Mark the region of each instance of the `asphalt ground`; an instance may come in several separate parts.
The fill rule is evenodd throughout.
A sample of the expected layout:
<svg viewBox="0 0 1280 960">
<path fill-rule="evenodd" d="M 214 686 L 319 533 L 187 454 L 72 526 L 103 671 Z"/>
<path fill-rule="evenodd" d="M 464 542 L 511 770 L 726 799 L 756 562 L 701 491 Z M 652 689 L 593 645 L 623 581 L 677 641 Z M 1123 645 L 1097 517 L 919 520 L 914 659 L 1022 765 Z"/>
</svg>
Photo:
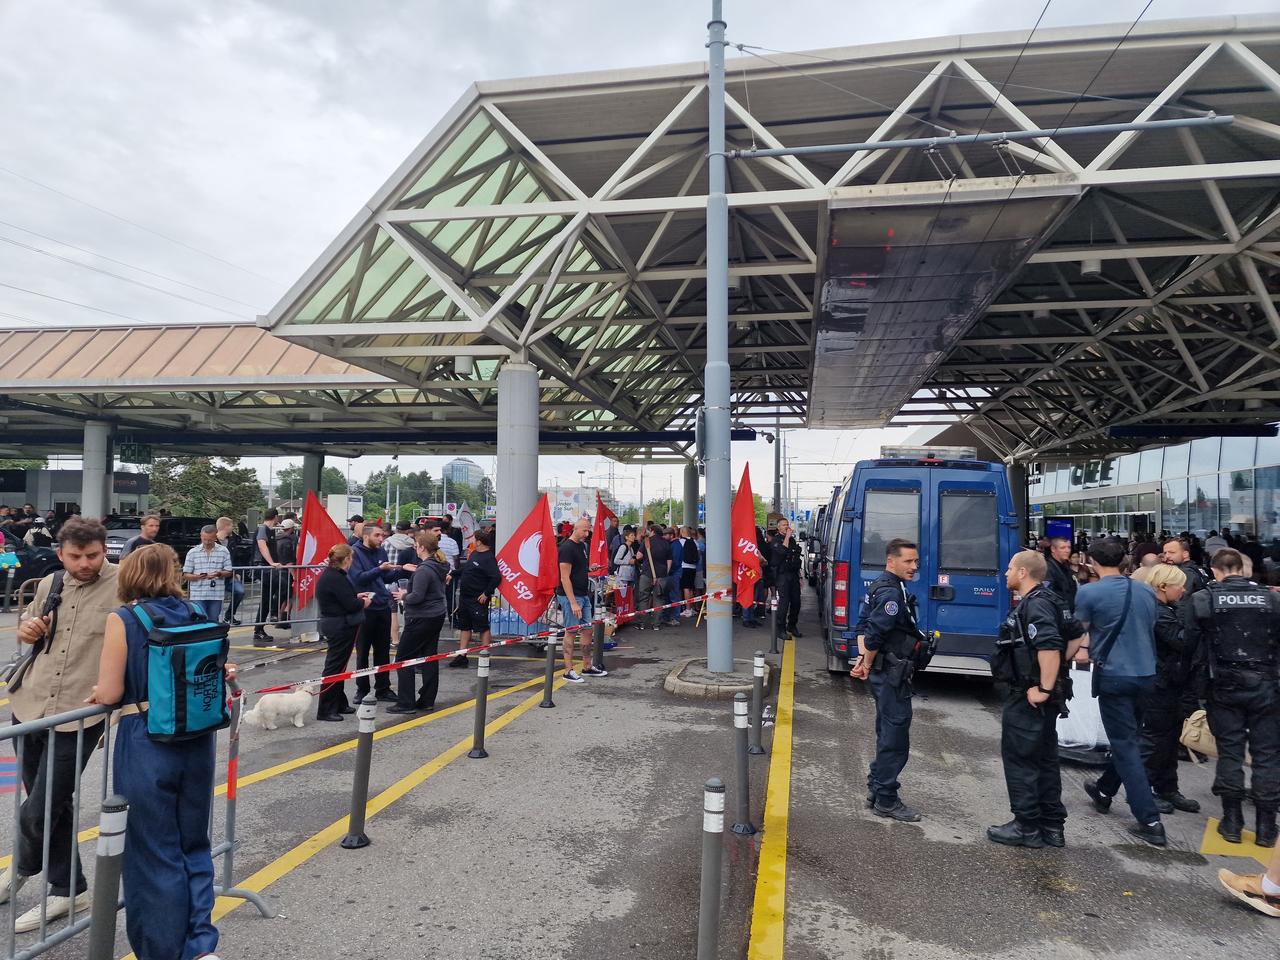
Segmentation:
<svg viewBox="0 0 1280 960">
<path fill-rule="evenodd" d="M 1016 958 L 1171 958 L 1276 957 L 1280 926 L 1230 899 L 1217 885 L 1217 868 L 1258 873 L 1257 847 L 1235 847 L 1231 857 L 1202 854 L 1208 821 L 1221 810 L 1211 792 L 1212 766 L 1180 764 L 1182 792 L 1201 801 L 1202 814 L 1177 813 L 1163 818 L 1171 842 L 1165 851 L 1150 847 L 1126 833 L 1132 819 L 1121 797 L 1107 816 L 1094 812 L 1081 786 L 1097 772 L 1064 766 L 1062 787 L 1069 812 L 1066 849 L 1014 850 L 987 841 L 984 828 L 1011 819 L 999 755 L 999 701 L 990 683 L 961 677 L 921 675 L 916 684 L 911 758 L 901 778 L 903 798 L 924 813 L 920 824 L 899 824 L 874 816 L 865 806 L 865 776 L 874 748 L 874 703 L 864 685 L 827 673 L 815 631 L 808 631 L 796 650 L 794 748 L 788 825 L 785 940 L 787 960 Z"/>
</svg>

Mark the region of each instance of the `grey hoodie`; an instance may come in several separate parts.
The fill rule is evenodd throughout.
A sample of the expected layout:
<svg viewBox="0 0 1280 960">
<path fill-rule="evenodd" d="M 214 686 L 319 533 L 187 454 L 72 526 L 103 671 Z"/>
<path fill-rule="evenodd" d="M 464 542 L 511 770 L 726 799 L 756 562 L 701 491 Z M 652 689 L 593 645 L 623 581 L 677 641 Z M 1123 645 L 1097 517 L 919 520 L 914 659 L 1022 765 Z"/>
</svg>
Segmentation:
<svg viewBox="0 0 1280 960">
<path fill-rule="evenodd" d="M 408 592 L 403 599 L 406 621 L 416 619 L 424 619 L 444 616 L 447 611 L 444 584 L 449 572 L 448 564 L 433 559 L 419 560 Z"/>
</svg>

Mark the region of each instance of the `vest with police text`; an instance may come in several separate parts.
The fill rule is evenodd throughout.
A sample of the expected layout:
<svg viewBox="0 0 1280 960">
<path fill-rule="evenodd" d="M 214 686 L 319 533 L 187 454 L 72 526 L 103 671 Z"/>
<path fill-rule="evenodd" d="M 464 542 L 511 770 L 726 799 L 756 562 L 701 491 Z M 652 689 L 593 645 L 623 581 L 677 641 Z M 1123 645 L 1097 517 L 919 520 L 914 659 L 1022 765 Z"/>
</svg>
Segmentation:
<svg viewBox="0 0 1280 960">
<path fill-rule="evenodd" d="M 1209 583 L 1206 589 L 1210 615 L 1205 624 L 1206 638 L 1211 647 L 1211 655 L 1220 663 L 1246 665 L 1258 667 L 1275 665 L 1277 650 L 1277 636 L 1280 626 L 1277 622 L 1276 604 L 1270 591 L 1241 578 L 1232 577 L 1225 581 Z"/>
</svg>

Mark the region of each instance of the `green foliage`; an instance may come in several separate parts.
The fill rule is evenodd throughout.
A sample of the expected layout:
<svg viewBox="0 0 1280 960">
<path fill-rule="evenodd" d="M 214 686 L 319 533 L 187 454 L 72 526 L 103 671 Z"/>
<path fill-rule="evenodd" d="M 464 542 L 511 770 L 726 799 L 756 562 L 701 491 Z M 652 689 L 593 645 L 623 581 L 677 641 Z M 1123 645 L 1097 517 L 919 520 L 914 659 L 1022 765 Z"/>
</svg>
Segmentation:
<svg viewBox="0 0 1280 960">
<path fill-rule="evenodd" d="M 155 459 L 149 469 L 151 486 L 150 498 L 152 507 L 177 516 L 200 516 L 215 517 L 225 515 L 235 519 L 242 519 L 250 508 L 263 506 L 265 497 L 255 470 L 249 467 L 240 467 L 238 458 L 173 457 Z"/>
<path fill-rule="evenodd" d="M 486 505 L 496 504 L 496 490 L 493 483 L 488 476 L 484 476 L 479 484 L 478 491 L 479 503 L 476 508 L 479 509 Z"/>
<path fill-rule="evenodd" d="M 28 459 L 0 459 L 0 469 L 24 470 L 35 469 L 45 469 L 47 466 L 47 458 L 30 458 Z"/>
<path fill-rule="evenodd" d="M 302 499 L 304 495 L 302 469 L 301 465 L 289 465 L 276 472 L 274 479 L 280 499 Z M 345 474 L 335 466 L 326 466 L 322 469 L 320 494 L 322 498 L 330 494 L 345 494 L 347 490 L 347 480 Z M 353 493 L 359 493 L 359 489 L 353 489 Z M 357 486 L 353 481 L 353 487 Z"/>
<path fill-rule="evenodd" d="M 366 514 L 373 512 L 379 504 L 384 508 L 386 504 L 388 472 L 391 480 L 391 500 L 394 507 L 396 488 L 398 482 L 402 506 L 412 500 L 424 505 L 439 499 L 439 484 L 433 481 L 428 471 L 401 473 L 398 466 L 392 465 L 389 470 L 377 470 L 370 475 L 364 485 L 363 491 L 366 503 Z"/>
</svg>

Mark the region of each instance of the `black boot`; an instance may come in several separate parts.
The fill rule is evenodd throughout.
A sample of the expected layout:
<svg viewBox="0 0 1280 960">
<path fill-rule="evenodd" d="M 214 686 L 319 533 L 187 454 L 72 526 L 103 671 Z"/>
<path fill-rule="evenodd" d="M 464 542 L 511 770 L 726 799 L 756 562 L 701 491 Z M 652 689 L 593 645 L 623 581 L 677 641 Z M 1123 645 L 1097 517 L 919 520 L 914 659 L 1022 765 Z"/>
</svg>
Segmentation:
<svg viewBox="0 0 1280 960">
<path fill-rule="evenodd" d="M 1174 791 L 1157 795 L 1157 801 L 1163 800 L 1174 810 L 1193 813 L 1201 811 L 1199 801 L 1183 796 L 1180 791 L 1175 789 Z M 1161 809 L 1162 813 L 1167 812 Z"/>
<path fill-rule="evenodd" d="M 1274 847 L 1277 841 L 1277 811 L 1258 807 L 1256 811 L 1256 829 L 1255 843 L 1262 847 Z"/>
<path fill-rule="evenodd" d="M 1230 799 L 1224 798 L 1222 802 L 1223 808 L 1223 815 L 1217 830 L 1224 840 L 1231 843 L 1241 843 L 1244 822 L 1241 799 Z"/>
<path fill-rule="evenodd" d="M 1009 846 L 1019 846 L 1033 848 L 1042 848 L 1044 843 L 1039 826 L 1025 824 L 1015 818 L 1008 823 L 998 826 L 992 826 L 987 829 L 987 838 L 994 842 Z"/>
</svg>

